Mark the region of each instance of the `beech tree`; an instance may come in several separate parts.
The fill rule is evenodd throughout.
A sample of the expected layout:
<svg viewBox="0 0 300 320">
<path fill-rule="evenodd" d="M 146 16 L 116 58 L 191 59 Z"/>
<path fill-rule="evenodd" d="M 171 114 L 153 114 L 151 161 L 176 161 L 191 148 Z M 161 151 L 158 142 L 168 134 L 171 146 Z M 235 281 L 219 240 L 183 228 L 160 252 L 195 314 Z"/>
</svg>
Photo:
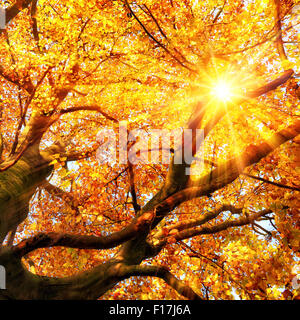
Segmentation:
<svg viewBox="0 0 300 320">
<path fill-rule="evenodd" d="M 22 0 L 0 1 L 4 25 L 0 37 L 1 127 L 0 160 L 0 263 L 6 270 L 6 289 L 0 290 L 1 299 L 294 299 L 298 296 L 296 282 L 299 253 L 299 132 L 299 5 L 294 0 L 233 1 L 171 0 L 162 1 L 92 0 L 88 1 Z M 102 142 L 99 130 L 108 128 L 117 134 L 121 121 L 126 121 L 128 133 L 139 129 L 150 135 L 151 129 L 172 130 L 185 127 L 191 131 L 191 153 L 196 158 L 201 153 L 204 162 L 198 169 L 196 161 L 177 163 L 174 159 L 186 151 L 170 146 L 170 163 L 122 163 L 115 161 L 100 162 L 97 154 Z M 197 129 L 202 129 L 204 138 L 200 146 L 196 142 Z M 128 149 L 135 143 L 129 140 Z"/>
</svg>

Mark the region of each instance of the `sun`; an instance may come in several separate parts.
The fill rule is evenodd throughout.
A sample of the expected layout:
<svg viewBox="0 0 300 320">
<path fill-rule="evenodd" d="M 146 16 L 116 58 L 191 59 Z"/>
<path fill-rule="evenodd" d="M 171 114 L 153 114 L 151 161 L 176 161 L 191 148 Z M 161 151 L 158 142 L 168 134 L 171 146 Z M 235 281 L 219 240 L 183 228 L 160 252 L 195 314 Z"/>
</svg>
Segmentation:
<svg viewBox="0 0 300 320">
<path fill-rule="evenodd" d="M 224 80 L 221 80 L 216 83 L 216 84 L 212 89 L 212 95 L 219 100 L 224 101 L 230 101 L 233 96 L 233 92 L 232 88 L 230 84 Z"/>
</svg>

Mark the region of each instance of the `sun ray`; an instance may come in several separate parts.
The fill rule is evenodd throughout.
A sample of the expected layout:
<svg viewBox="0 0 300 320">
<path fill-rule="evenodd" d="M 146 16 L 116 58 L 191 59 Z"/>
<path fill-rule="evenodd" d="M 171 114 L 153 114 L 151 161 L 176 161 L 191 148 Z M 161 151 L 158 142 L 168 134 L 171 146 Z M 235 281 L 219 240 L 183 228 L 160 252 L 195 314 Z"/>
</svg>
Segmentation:
<svg viewBox="0 0 300 320">
<path fill-rule="evenodd" d="M 226 82 L 221 80 L 220 82 L 219 80 L 215 87 L 212 88 L 212 94 L 218 98 L 219 100 L 228 101 L 232 99 L 233 94 L 231 86 Z"/>
</svg>

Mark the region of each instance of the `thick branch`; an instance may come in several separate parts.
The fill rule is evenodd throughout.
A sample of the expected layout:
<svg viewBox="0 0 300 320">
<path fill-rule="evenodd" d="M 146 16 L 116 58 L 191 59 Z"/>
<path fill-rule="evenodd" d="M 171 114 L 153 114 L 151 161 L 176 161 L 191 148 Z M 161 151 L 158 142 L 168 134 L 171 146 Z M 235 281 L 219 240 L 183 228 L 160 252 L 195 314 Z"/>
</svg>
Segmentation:
<svg viewBox="0 0 300 320">
<path fill-rule="evenodd" d="M 165 267 L 157 266 L 136 265 L 132 266 L 128 266 L 125 270 L 127 271 L 127 275 L 136 276 L 151 276 L 158 277 L 162 279 L 180 294 L 189 299 L 194 300 L 203 300 L 200 296 L 195 293 L 190 287 L 186 285 L 180 280 L 179 280 L 172 275 Z"/>
<path fill-rule="evenodd" d="M 253 99 L 265 94 L 273 90 L 282 85 L 288 80 L 290 79 L 294 72 L 294 71 L 290 69 L 291 70 L 286 70 L 283 74 L 274 80 L 271 81 L 266 83 L 262 86 L 253 90 L 249 90 L 245 93 L 243 98 L 238 101 L 234 102 L 235 105 L 239 104 L 249 99 Z M 205 125 L 204 130 L 204 136 L 205 138 L 212 129 L 224 115 L 226 111 L 225 107 L 221 110 L 218 110 L 218 114 L 213 116 L 211 120 Z M 194 122 L 198 116 L 198 120 L 193 125 L 193 127 L 197 127 L 199 128 L 204 115 L 203 112 L 204 110 L 200 109 L 200 113 L 196 116 Z"/>
<path fill-rule="evenodd" d="M 199 102 L 193 115 L 188 124 L 188 128 L 192 130 L 192 142 L 191 148 L 193 156 L 196 154 L 197 150 L 196 142 L 197 140 L 197 133 L 196 129 L 203 127 L 204 135 L 204 139 L 205 139 L 218 122 L 222 119 L 228 109 L 233 106 L 222 107 L 217 109 L 217 111 L 204 126 L 201 124 L 207 109 L 207 105 Z M 245 93 L 243 98 L 239 100 L 234 102 L 234 106 L 235 105 L 239 104 L 249 99 L 256 98 L 271 91 L 275 89 L 279 86 L 285 83 L 293 74 L 293 70 L 287 70 L 280 76 L 274 80 L 269 82 L 262 86 L 253 90 L 249 90 Z M 176 191 L 185 187 L 189 179 L 186 175 L 186 169 L 189 165 L 185 163 L 183 164 L 177 164 L 171 163 L 170 169 L 167 177 L 168 183 L 165 185 L 170 185 L 174 187 L 176 184 L 180 186 Z M 183 155 L 185 151 L 180 149 L 174 152 L 182 152 Z"/>
<path fill-rule="evenodd" d="M 4 293 L 0 292 L 0 298 L 29 299 L 44 299 L 48 300 L 71 299 L 85 300 L 90 299 L 96 299 L 112 288 L 119 282 L 132 276 L 155 276 L 163 279 L 180 294 L 190 299 L 201 299 L 192 289 L 177 279 L 165 268 L 156 266 L 128 266 L 116 259 L 112 259 L 108 262 L 95 267 L 91 270 L 80 273 L 70 277 L 58 278 L 43 277 L 33 274 L 24 268 L 19 257 L 11 250 L 2 250 L 0 253 L 0 262 L 7 270 L 11 270 L 7 274 L 7 288 Z"/>
<path fill-rule="evenodd" d="M 245 96 L 247 98 L 255 98 L 274 90 L 278 87 L 282 85 L 289 79 L 290 79 L 294 72 L 292 69 L 288 69 L 290 70 L 287 70 L 279 77 L 274 80 L 267 83 L 263 86 L 261 86 L 261 87 L 251 91 L 251 90 L 246 93 Z"/>
<path fill-rule="evenodd" d="M 162 212 L 168 212 L 181 203 L 196 197 L 208 195 L 234 181 L 243 171 L 247 167 L 258 162 L 282 144 L 295 137 L 300 133 L 300 121 L 298 121 L 286 128 L 276 133 L 268 140 L 256 146 L 252 145 L 248 146 L 245 151 L 238 156 L 220 165 L 210 173 L 195 182 L 191 183 L 189 187 L 178 192 L 170 196 L 157 207 L 157 213 Z"/>
<path fill-rule="evenodd" d="M 28 7 L 32 1 L 33 0 L 19 0 L 17 1 L 16 1 L 14 5 L 13 5 L 9 8 L 5 9 L 5 25 L 6 25 L 16 16 L 24 9 Z M 4 31 L 6 29 L 0 29 L 0 36 Z"/>
<path fill-rule="evenodd" d="M 238 101 L 234 102 L 234 106 L 242 103 L 249 99 L 252 99 L 257 98 L 262 95 L 266 94 L 271 91 L 282 85 L 288 80 L 290 79 L 294 72 L 293 70 L 287 70 L 280 76 L 274 80 L 271 81 L 267 83 L 260 87 L 253 90 L 249 90 L 245 93 L 243 98 Z M 228 110 L 231 106 L 227 106 L 227 108 L 222 108 L 218 111 L 218 113 L 211 118 L 206 124 L 204 128 L 204 137 L 206 137 L 209 133 L 226 113 L 226 109 Z M 202 120 L 203 115 L 199 120 L 198 126 L 198 128 Z"/>
<path fill-rule="evenodd" d="M 1 184 L 0 193 L 0 243 L 9 231 L 10 231 L 17 227 L 26 217 L 28 213 L 28 209 L 29 201 L 36 188 L 40 185 L 43 180 L 49 175 L 53 168 L 46 159 L 41 156 L 39 152 L 38 145 L 31 146 L 33 147 L 28 148 L 19 161 L 5 171 L 0 173 L 0 186 Z M 48 154 L 46 150 L 43 154 Z"/>
<path fill-rule="evenodd" d="M 50 232 L 52 233 L 40 233 L 30 238 L 24 240 L 13 248 L 14 253 L 19 256 L 23 256 L 36 249 L 59 246 L 82 249 L 107 249 L 115 247 L 135 237 L 143 230 L 147 229 L 153 220 L 154 214 L 153 212 L 148 212 L 138 218 L 133 220 L 133 222 L 122 230 L 114 233 L 108 236 L 102 236 L 104 237 L 89 235 L 78 235 Z"/>
<path fill-rule="evenodd" d="M 118 260 L 113 260 L 95 267 L 88 271 L 80 273 L 70 277 L 59 278 L 39 276 L 28 271 L 23 265 L 19 256 L 16 256 L 12 250 L 0 251 L 0 263 L 8 270 L 6 282 L 7 286 L 6 291 L 0 290 L 0 298 L 8 299 L 27 300 L 43 299 L 48 300 L 83 300 L 96 299 L 112 288 L 121 280 L 126 279 L 126 275 L 123 271 L 122 265 Z"/>
</svg>

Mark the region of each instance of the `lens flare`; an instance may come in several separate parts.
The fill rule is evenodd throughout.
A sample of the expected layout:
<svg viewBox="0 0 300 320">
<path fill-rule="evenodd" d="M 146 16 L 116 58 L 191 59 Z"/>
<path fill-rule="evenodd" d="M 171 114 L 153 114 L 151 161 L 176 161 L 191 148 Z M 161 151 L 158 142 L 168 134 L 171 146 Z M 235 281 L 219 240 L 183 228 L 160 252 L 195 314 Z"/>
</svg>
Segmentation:
<svg viewBox="0 0 300 320">
<path fill-rule="evenodd" d="M 233 95 L 233 94 L 231 86 L 226 82 L 224 81 L 220 81 L 213 87 L 212 91 L 212 95 L 219 100 L 226 101 L 230 101 Z"/>
</svg>

